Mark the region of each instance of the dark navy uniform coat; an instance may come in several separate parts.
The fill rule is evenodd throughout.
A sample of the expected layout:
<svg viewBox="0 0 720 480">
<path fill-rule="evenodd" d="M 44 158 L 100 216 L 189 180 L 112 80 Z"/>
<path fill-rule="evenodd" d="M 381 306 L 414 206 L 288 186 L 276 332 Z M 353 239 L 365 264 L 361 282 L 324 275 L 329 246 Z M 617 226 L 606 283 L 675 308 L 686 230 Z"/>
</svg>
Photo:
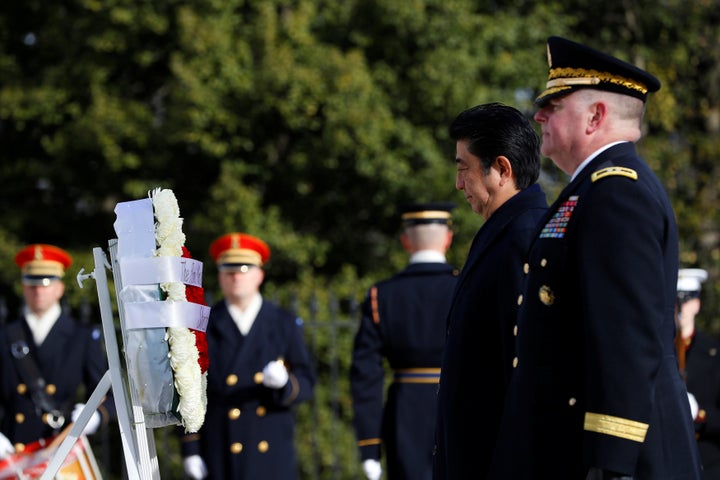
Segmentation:
<svg viewBox="0 0 720 480">
<path fill-rule="evenodd" d="M 75 402 L 84 402 L 91 395 L 108 368 L 100 327 L 81 324 L 63 311 L 39 349 L 35 344 L 30 330 L 24 318 L 17 320 L 22 323 L 27 343 L 35 357 L 37 366 L 47 385 L 46 390 L 55 407 L 63 413 L 68 425 Z M 59 433 L 43 422 L 42 415 L 46 412 L 38 412 L 31 398 L 30 390 L 20 375 L 10 349 L 7 326 L 1 326 L 0 331 L 0 403 L 3 413 L 1 430 L 13 444 L 27 444 Z M 103 424 L 107 422 L 115 412 L 110 391 L 108 398 L 100 408 Z M 86 393 L 84 397 L 78 397 L 83 386 Z"/>
<path fill-rule="evenodd" d="M 674 310 L 678 265 L 678 233 L 675 217 L 664 188 L 647 165 L 638 156 L 632 143 L 625 142 L 608 148 L 590 162 L 561 193 L 548 212 L 529 251 L 523 287 L 516 300 L 520 305 L 518 316 L 517 356 L 502 426 L 494 479 L 584 479 L 589 466 L 628 475 L 641 480 L 678 479 L 701 479 L 699 459 L 685 386 L 679 372 L 673 342 L 675 329 Z"/>
<path fill-rule="evenodd" d="M 697 330 L 686 353 L 687 390 L 695 396 L 701 413 L 695 423 L 696 434 L 701 458 L 704 469 L 705 480 L 720 480 L 720 342 L 713 338 Z"/>
<path fill-rule="evenodd" d="M 275 479 L 290 480 L 299 477 L 294 440 L 295 405 L 312 398 L 315 376 L 304 340 L 301 320 L 285 310 L 264 300 L 256 319 L 246 336 L 242 335 L 231 317 L 223 299 L 212 307 L 206 332 L 209 360 L 207 396 L 208 402 L 205 421 L 198 433 L 183 436 L 181 446 L 183 456 L 198 454 L 202 456 L 208 467 L 210 479 L 221 480 L 236 479 Z M 263 386 L 261 372 L 267 363 L 282 358 L 289 370 L 289 381 L 282 389 L 276 390 Z"/>
<path fill-rule="evenodd" d="M 448 320 L 449 328 L 438 397 L 437 432 L 437 451 L 435 455 L 434 479 L 483 478 L 487 472 L 497 432 L 505 391 L 512 368 L 510 362 L 514 352 L 513 329 L 517 307 L 516 292 L 521 282 L 521 265 L 538 223 L 547 209 L 546 197 L 537 184 L 515 195 L 493 213 L 476 234 L 460 276 Z"/>
<path fill-rule="evenodd" d="M 362 459 L 380 459 L 381 439 L 386 459 L 387 477 L 392 480 L 430 480 L 432 473 L 432 455 L 437 384 L 445 340 L 445 322 L 458 272 L 454 267 L 446 263 L 413 263 L 394 276 L 378 283 L 370 289 L 362 308 L 362 319 L 355 338 L 350 377 L 354 411 L 354 425 Z M 387 401 L 383 409 L 385 371 L 383 365 L 384 357 L 397 375 L 388 388 Z"/>
</svg>

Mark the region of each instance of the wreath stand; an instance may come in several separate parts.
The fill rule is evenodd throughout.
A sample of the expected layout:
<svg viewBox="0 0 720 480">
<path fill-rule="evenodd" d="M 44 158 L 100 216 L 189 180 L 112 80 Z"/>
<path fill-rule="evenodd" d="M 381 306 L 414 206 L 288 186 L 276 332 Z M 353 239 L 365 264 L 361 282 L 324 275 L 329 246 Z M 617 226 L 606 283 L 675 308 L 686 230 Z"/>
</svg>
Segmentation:
<svg viewBox="0 0 720 480">
<path fill-rule="evenodd" d="M 126 467 L 129 480 L 149 480 L 160 479 L 153 429 L 146 426 L 143 410 L 137 391 L 127 374 L 127 365 L 121 362 L 119 349 L 115 329 L 106 269 L 112 269 L 116 293 L 121 291 L 123 285 L 117 260 L 117 239 L 113 239 L 108 242 L 112 265 L 108 263 L 106 253 L 99 247 L 93 249 L 95 268 L 92 273 L 83 275 L 84 268 L 77 274 L 77 280 L 82 289 L 82 281 L 88 278 L 94 278 L 96 282 L 109 368 L 93 392 L 77 420 L 58 448 L 40 480 L 53 480 L 92 416 L 102 402 L 109 389 L 113 391 Z M 123 343 L 126 339 L 125 316 L 122 302 L 118 301 L 118 307 Z"/>
</svg>

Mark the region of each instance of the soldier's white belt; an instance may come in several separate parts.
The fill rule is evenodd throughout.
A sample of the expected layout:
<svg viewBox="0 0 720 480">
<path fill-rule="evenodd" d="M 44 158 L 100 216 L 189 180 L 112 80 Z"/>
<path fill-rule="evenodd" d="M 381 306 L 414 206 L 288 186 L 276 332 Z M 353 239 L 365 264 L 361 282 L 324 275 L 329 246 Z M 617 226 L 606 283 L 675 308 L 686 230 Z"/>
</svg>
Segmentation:
<svg viewBox="0 0 720 480">
<path fill-rule="evenodd" d="M 407 368 L 405 369 L 396 369 L 394 372 L 394 381 L 400 383 L 427 383 L 434 384 L 439 383 L 441 368 Z"/>
</svg>

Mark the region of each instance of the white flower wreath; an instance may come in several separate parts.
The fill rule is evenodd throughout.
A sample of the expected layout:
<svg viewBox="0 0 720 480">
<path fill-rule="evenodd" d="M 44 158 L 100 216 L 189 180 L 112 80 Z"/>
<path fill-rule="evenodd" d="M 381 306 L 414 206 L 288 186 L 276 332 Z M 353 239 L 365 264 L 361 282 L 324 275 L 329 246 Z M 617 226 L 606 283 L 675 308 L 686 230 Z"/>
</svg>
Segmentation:
<svg viewBox="0 0 720 480">
<path fill-rule="evenodd" d="M 203 424 L 207 406 L 207 373 L 202 373 L 198 362 L 199 354 L 193 332 L 186 327 L 168 327 L 166 331 L 166 338 L 169 344 L 169 357 L 174 379 L 174 385 L 179 397 L 177 410 L 187 433 L 196 433 Z M 177 200 L 172 190 L 157 188 L 150 193 L 155 217 L 156 256 L 181 256 L 186 237 L 182 231 L 182 221 Z M 173 302 L 187 301 L 185 284 L 178 282 L 160 283 L 160 287 L 167 295 L 166 300 Z"/>
</svg>

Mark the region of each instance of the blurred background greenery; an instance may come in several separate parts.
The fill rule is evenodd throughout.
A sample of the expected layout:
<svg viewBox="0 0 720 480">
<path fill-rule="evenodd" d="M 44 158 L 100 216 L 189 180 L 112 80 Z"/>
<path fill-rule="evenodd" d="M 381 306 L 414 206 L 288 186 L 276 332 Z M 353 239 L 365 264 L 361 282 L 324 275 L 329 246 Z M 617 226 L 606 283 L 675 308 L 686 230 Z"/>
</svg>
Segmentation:
<svg viewBox="0 0 720 480">
<path fill-rule="evenodd" d="M 12 257 L 22 245 L 32 242 L 54 243 L 69 250 L 76 260 L 69 272 L 67 303 L 74 308 L 89 304 L 98 321 L 94 284 L 81 289 L 73 280 L 79 269 L 92 270 L 92 250 L 114 238 L 114 207 L 118 202 L 143 198 L 155 187 L 171 188 L 179 200 L 189 250 L 207 266 L 204 284 L 210 299 L 217 299 L 217 286 L 207 247 L 214 238 L 229 231 L 244 231 L 263 237 L 273 248 L 264 293 L 321 324 L 335 317 L 354 326 L 357 320 L 348 308 L 330 313 L 331 294 L 349 304 L 361 300 L 367 287 L 405 265 L 395 205 L 410 200 L 451 200 L 457 203 L 450 261 L 459 267 L 482 220 L 471 212 L 454 186 L 454 145 L 445 129 L 458 112 L 482 102 L 501 101 L 533 115 L 532 101 L 547 79 L 546 38 L 555 34 L 586 43 L 646 68 L 660 78 L 664 87 L 650 98 L 640 151 L 665 184 L 677 213 L 681 237 L 681 267 L 700 267 L 709 270 L 700 322 L 710 333 L 720 334 L 719 202 L 720 112 L 720 0 L 618 0 L 612 1 L 364 0 L 25 0 L 0 3 L 0 294 L 11 317 L 19 307 L 18 272 Z M 299 441 L 305 478 L 357 478 L 357 462 L 351 428 L 347 373 L 353 328 L 345 328 L 334 341 L 323 328 L 315 352 L 319 367 L 318 415 L 309 406 L 300 409 Z M 541 182 L 551 202 L 568 179 L 545 158 Z M 339 369 L 336 394 L 328 383 L 333 367 Z M 339 465 L 328 453 L 339 448 L 343 457 Z M 340 433 L 327 435 L 328 423 L 335 422 Z M 308 435 L 321 432 L 313 449 Z"/>
</svg>

